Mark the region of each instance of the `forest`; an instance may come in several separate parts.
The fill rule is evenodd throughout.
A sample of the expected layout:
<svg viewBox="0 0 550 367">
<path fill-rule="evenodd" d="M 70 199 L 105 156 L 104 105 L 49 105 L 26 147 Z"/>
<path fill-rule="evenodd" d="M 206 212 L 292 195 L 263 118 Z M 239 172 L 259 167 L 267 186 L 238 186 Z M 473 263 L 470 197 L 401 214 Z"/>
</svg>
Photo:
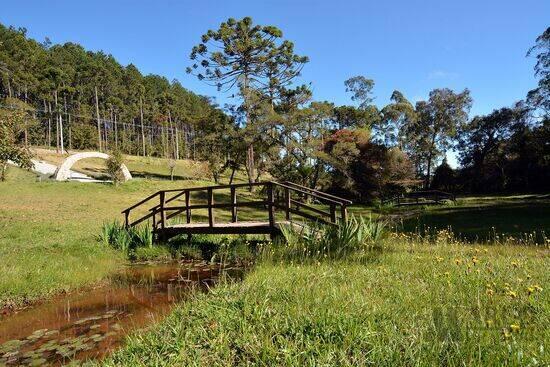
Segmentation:
<svg viewBox="0 0 550 367">
<path fill-rule="evenodd" d="M 206 32 L 190 52 L 190 61 L 182 57 L 182 69 L 212 86 L 212 92 L 233 93 L 235 103 L 218 106 L 212 98 L 193 93 L 176 80 L 157 75 L 144 75 L 132 64 L 124 66 L 108 53 L 88 51 L 76 43 L 53 44 L 47 39 L 41 43 L 28 37 L 26 29 L 0 26 L 0 113 L 9 116 L 20 115 L 13 124 L 5 126 L 3 146 L 24 147 L 32 146 L 53 147 L 59 152 L 88 149 L 146 156 L 207 161 L 215 181 L 226 171 L 244 171 L 250 183 L 265 177 L 294 182 L 365 202 L 420 188 L 440 189 L 456 193 L 506 193 L 545 192 L 550 188 L 550 28 L 546 29 L 525 52 L 536 60 L 534 71 L 539 83 L 524 99 L 482 116 L 469 116 L 473 100 L 469 90 L 433 89 L 426 100 L 413 103 L 399 90 L 393 91 L 389 104 L 380 107 L 374 103 L 374 81 L 366 76 L 353 76 L 341 83 L 350 97 L 349 105 L 340 106 L 330 101 L 316 101 L 310 85 L 296 83 L 310 58 L 295 53 L 293 43 L 285 39 L 281 30 L 273 26 L 261 26 L 246 17 L 239 20 L 230 18 L 217 29 Z M 460 166 L 454 170 L 447 162 L 449 152 L 456 152 Z M 9 149 L 4 147 L 0 158 L 4 164 L 9 159 Z"/>
</svg>

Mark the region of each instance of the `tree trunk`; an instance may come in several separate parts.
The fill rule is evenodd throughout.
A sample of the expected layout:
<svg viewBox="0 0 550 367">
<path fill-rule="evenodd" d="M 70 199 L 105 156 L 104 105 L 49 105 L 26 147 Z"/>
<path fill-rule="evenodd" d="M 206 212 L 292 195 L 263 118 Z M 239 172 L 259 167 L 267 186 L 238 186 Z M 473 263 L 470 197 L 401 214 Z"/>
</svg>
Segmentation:
<svg viewBox="0 0 550 367">
<path fill-rule="evenodd" d="M 430 185 L 431 168 L 432 162 L 432 154 L 429 154 L 427 160 L 427 173 L 425 181 L 425 189 L 429 189 Z"/>
<path fill-rule="evenodd" d="M 118 151 L 118 136 L 117 119 L 117 115 L 115 112 L 114 117 L 114 122 L 115 140 L 115 147 Z"/>
<path fill-rule="evenodd" d="M 48 147 L 51 148 L 51 119 L 52 113 L 51 106 L 51 102 L 48 102 L 48 140 Z"/>
<path fill-rule="evenodd" d="M 108 151 L 108 136 L 107 119 L 106 112 L 104 112 L 103 125 L 104 133 L 103 131 L 104 139 L 104 147 L 105 151 Z"/>
<path fill-rule="evenodd" d="M 102 147 L 101 130 L 100 119 L 99 110 L 98 97 L 97 86 L 95 86 L 95 95 L 96 115 L 97 122 L 98 138 L 98 148 L 100 152 L 102 151 Z"/>
<path fill-rule="evenodd" d="M 141 128 L 142 146 L 142 152 L 144 157 L 146 154 L 145 133 L 144 135 L 144 123 L 143 118 L 144 120 L 143 113 L 143 106 L 142 97 L 140 97 L 140 114 Z"/>
<path fill-rule="evenodd" d="M 54 99 L 56 114 L 55 121 L 56 119 L 56 153 L 59 153 L 60 144 L 59 123 L 59 117 L 57 89 L 54 92 Z"/>
</svg>

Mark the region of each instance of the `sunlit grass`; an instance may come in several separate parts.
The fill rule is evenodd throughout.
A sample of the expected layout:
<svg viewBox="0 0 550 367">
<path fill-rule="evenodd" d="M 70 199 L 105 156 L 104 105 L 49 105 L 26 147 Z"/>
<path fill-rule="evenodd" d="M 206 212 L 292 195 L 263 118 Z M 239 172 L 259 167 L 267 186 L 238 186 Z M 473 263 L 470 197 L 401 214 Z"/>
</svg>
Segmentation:
<svg viewBox="0 0 550 367">
<path fill-rule="evenodd" d="M 137 179 L 116 187 L 108 184 L 95 184 L 72 182 L 55 182 L 51 181 L 37 182 L 35 175 L 16 168 L 10 168 L 7 182 L 0 183 L 0 262 L 1 266 L 0 287 L 0 308 L 7 306 L 19 306 L 27 302 L 61 291 L 92 283 L 100 280 L 126 260 L 125 256 L 98 241 L 102 224 L 117 218 L 122 220 L 121 210 L 159 189 L 201 185 L 206 182 L 190 181 L 158 181 Z"/>
<path fill-rule="evenodd" d="M 457 242 L 443 233 L 437 240 L 423 243 L 398 235 L 386 240 L 385 250 L 364 261 L 322 261 L 308 264 L 272 263 L 260 265 L 241 283 L 223 285 L 206 295 L 198 295 L 194 301 L 181 305 L 169 318 L 149 332 L 133 335 L 125 348 L 106 361 L 105 365 L 195 365 L 216 366 L 239 365 L 295 365 L 452 366 L 543 366 L 550 361 L 549 349 L 550 298 L 548 294 L 550 254 L 547 246 L 493 245 L 469 245 Z"/>
</svg>

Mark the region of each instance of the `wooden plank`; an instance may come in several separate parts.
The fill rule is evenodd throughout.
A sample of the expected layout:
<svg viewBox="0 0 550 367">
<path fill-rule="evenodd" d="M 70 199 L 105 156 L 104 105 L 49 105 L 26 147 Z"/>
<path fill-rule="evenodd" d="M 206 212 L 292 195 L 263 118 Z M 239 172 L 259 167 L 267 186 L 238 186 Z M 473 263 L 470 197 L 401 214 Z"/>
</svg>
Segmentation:
<svg viewBox="0 0 550 367">
<path fill-rule="evenodd" d="M 339 201 L 343 203 L 352 204 L 352 201 L 333 195 L 314 189 L 297 184 L 289 181 L 285 181 L 284 184 L 300 188 L 304 190 L 310 191 L 320 196 Z"/>
<path fill-rule="evenodd" d="M 185 205 L 186 217 L 186 221 L 187 223 L 191 223 L 191 216 L 190 199 L 190 195 L 189 191 L 186 191 L 185 194 Z"/>
<path fill-rule="evenodd" d="M 283 188 L 287 188 L 295 192 L 301 193 L 308 196 L 314 197 L 320 200 L 327 201 L 325 202 L 333 203 L 341 205 L 343 203 L 340 201 L 338 201 L 330 198 L 322 197 L 313 193 L 304 190 L 299 188 L 290 186 L 276 182 L 273 183 L 278 186 Z"/>
<path fill-rule="evenodd" d="M 290 208 L 290 212 L 297 215 L 311 220 L 315 222 L 318 222 L 324 224 L 333 225 L 334 223 L 329 222 L 322 218 L 303 212 L 300 211 L 293 208 Z"/>
<path fill-rule="evenodd" d="M 186 192 L 186 190 L 182 190 L 181 192 L 166 200 L 166 203 L 168 203 L 173 201 L 179 198 L 185 194 Z"/>
<path fill-rule="evenodd" d="M 205 204 L 198 204 L 186 206 L 167 206 L 164 208 L 166 211 L 181 210 L 185 210 L 186 208 L 193 209 L 206 209 L 210 208 L 217 209 L 231 209 L 234 205 L 231 203 L 215 203 L 211 205 Z M 237 202 L 236 207 L 264 207 L 270 203 L 265 200 L 261 201 Z"/>
<path fill-rule="evenodd" d="M 163 191 L 161 191 L 159 196 L 160 200 L 160 208 L 161 220 L 160 218 L 161 224 L 161 228 L 164 228 L 166 223 L 166 211 L 164 210 L 165 204 L 165 192 Z"/>
<path fill-rule="evenodd" d="M 156 196 L 159 195 L 159 191 L 158 191 L 153 194 L 135 204 L 129 207 L 122 211 L 122 213 L 128 212 L 137 207 L 152 199 Z"/>
<path fill-rule="evenodd" d="M 231 206 L 232 218 L 232 222 L 237 222 L 237 206 L 236 189 L 235 187 L 231 187 L 231 202 L 232 208 Z"/>
<path fill-rule="evenodd" d="M 291 214 L 289 208 L 290 210 L 291 204 L 291 194 L 289 189 L 287 188 L 284 189 L 285 195 L 285 214 L 286 220 L 291 220 Z"/>
<path fill-rule="evenodd" d="M 309 205 L 295 200 L 291 200 L 291 203 L 297 205 L 298 208 L 297 208 L 299 211 L 299 207 L 302 207 L 312 211 L 318 214 L 323 216 L 330 217 L 331 215 L 332 214 L 328 213 L 316 208 Z"/>
<path fill-rule="evenodd" d="M 267 185 L 267 195 L 268 207 L 269 225 L 271 228 L 275 228 L 274 213 L 274 204 L 273 187 L 273 183 L 272 185 L 271 183 Z"/>
<path fill-rule="evenodd" d="M 207 189 L 208 201 L 208 212 L 209 226 L 212 227 L 213 227 L 214 223 L 214 219 L 213 206 L 214 202 L 213 191 L 212 187 Z"/>
</svg>

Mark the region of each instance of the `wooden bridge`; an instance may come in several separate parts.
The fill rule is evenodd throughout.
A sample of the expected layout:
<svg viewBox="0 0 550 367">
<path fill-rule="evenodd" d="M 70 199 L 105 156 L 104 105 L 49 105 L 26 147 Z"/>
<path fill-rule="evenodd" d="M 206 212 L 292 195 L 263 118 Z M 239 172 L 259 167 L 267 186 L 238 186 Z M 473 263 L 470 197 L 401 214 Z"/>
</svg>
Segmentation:
<svg viewBox="0 0 550 367">
<path fill-rule="evenodd" d="M 425 190 L 423 191 L 417 191 L 409 193 L 403 195 L 399 195 L 383 199 L 381 204 L 394 204 L 398 206 L 428 205 L 432 205 L 441 204 L 446 201 L 456 201 L 456 198 L 454 194 L 437 190 Z"/>
<path fill-rule="evenodd" d="M 165 240 L 180 234 L 267 234 L 274 236 L 279 232 L 281 226 L 291 223 L 306 223 L 307 221 L 333 225 L 347 220 L 347 208 L 352 202 L 342 198 L 289 182 L 281 183 L 269 181 L 263 182 L 186 188 L 158 191 L 123 211 L 126 227 L 132 227 L 147 221 L 152 222 L 152 229 L 156 238 Z M 225 216 L 217 218 L 215 211 L 219 212 L 224 211 Z M 247 217 L 244 221 L 239 219 L 240 214 Z M 199 217 L 200 221 L 194 221 L 192 216 Z M 252 187 L 256 188 L 255 193 L 250 192 Z M 215 201 L 216 194 L 219 201 Z"/>
</svg>

